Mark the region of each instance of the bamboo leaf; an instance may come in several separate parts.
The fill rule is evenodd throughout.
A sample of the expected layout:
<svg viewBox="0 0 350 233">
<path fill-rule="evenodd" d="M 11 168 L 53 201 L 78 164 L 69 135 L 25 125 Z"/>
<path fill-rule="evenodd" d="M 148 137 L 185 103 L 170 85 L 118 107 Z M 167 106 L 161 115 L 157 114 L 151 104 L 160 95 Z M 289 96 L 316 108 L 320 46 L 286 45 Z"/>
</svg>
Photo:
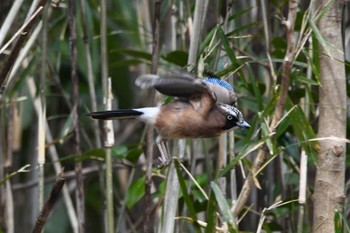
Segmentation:
<svg viewBox="0 0 350 233">
<path fill-rule="evenodd" d="M 130 208 L 135 204 L 144 196 L 145 190 L 145 178 L 144 176 L 139 179 L 133 182 L 129 188 L 128 191 L 126 198 L 126 205 L 129 209 Z"/>
<path fill-rule="evenodd" d="M 61 127 L 60 136 L 61 140 L 65 140 L 63 139 L 68 136 L 73 130 L 73 111 L 71 111 L 71 112 L 67 118 L 62 128 Z"/>
<path fill-rule="evenodd" d="M 232 213 L 230 208 L 223 194 L 218 186 L 215 182 L 211 182 L 211 188 L 213 191 L 215 195 L 216 200 L 218 204 L 220 211 L 222 214 L 224 220 L 228 225 L 230 229 L 234 228 L 234 221 Z"/>
<path fill-rule="evenodd" d="M 222 27 L 218 27 L 217 32 L 224 49 L 232 64 L 237 66 L 237 59 L 233 51 L 230 46 L 226 36 L 225 35 L 224 31 L 220 28 Z"/>
<path fill-rule="evenodd" d="M 215 231 L 214 230 L 216 223 L 216 205 L 217 207 L 214 197 L 213 192 L 211 192 L 209 198 L 207 209 L 207 227 L 205 232 L 207 233 L 211 233 Z"/>
<path fill-rule="evenodd" d="M 226 36 L 227 37 L 233 36 L 238 34 L 238 33 L 242 31 L 250 28 L 257 24 L 257 22 L 254 22 L 244 25 L 241 27 L 236 28 L 232 31 L 227 33 Z"/>
<path fill-rule="evenodd" d="M 188 194 L 186 184 L 181 172 L 180 166 L 180 162 L 176 159 L 173 161 L 175 162 L 175 166 L 179 182 L 184 200 L 187 206 L 190 217 L 193 219 L 194 223 L 195 224 L 193 224 L 196 229 L 196 232 L 200 233 L 200 229 L 197 223 L 198 217 L 197 219 L 196 212 L 194 206 L 194 204 L 190 197 L 189 192 Z"/>
<path fill-rule="evenodd" d="M 319 83 L 318 82 L 311 79 L 308 79 L 305 75 L 299 74 L 300 75 L 296 75 L 295 79 L 300 82 L 308 85 L 319 85 Z"/>
<path fill-rule="evenodd" d="M 326 52 L 326 54 L 330 55 L 329 46 L 329 44 L 325 41 L 320 32 L 318 28 L 314 22 L 309 18 L 308 17 L 308 22 L 310 27 L 312 30 L 313 34 L 315 37 L 325 50 Z"/>
<path fill-rule="evenodd" d="M 118 158 L 125 158 L 128 152 L 128 150 L 127 146 L 123 145 L 120 145 L 112 147 L 112 156 Z"/>
<path fill-rule="evenodd" d="M 199 53 L 199 54 L 203 54 L 205 49 L 210 45 L 211 41 L 215 38 L 217 31 L 218 27 L 214 27 L 208 34 L 203 41 L 200 46 Z"/>
<path fill-rule="evenodd" d="M 169 53 L 165 56 L 162 56 L 163 59 L 171 63 L 178 65 L 178 66 L 185 67 L 187 64 L 188 57 L 188 53 L 187 52 L 178 50 L 179 51 L 174 51 Z"/>
<path fill-rule="evenodd" d="M 233 15 L 229 17 L 229 20 L 235 19 L 249 12 L 256 7 L 253 6 L 251 7 L 247 8 L 237 12 L 238 13 L 231 14 Z"/>
<path fill-rule="evenodd" d="M 143 150 L 138 148 L 133 149 L 129 150 L 127 154 L 126 159 L 133 163 L 136 163 L 143 152 Z"/>
</svg>

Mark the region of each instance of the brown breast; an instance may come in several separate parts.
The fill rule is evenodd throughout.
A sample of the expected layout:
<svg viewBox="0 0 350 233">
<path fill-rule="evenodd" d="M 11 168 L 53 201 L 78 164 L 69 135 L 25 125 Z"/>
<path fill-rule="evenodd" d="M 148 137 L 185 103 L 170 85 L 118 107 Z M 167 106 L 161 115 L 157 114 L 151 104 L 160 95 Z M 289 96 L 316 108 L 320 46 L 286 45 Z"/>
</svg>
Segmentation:
<svg viewBox="0 0 350 233">
<path fill-rule="evenodd" d="M 220 135 L 224 126 L 226 121 L 226 117 L 223 113 L 221 109 L 214 105 L 209 114 L 205 115 L 201 114 L 201 111 L 196 110 L 193 105 L 188 102 L 180 100 L 176 100 L 162 107 L 160 113 L 157 118 L 155 126 L 160 136 L 165 139 L 193 138 L 203 138 L 214 137 Z"/>
</svg>

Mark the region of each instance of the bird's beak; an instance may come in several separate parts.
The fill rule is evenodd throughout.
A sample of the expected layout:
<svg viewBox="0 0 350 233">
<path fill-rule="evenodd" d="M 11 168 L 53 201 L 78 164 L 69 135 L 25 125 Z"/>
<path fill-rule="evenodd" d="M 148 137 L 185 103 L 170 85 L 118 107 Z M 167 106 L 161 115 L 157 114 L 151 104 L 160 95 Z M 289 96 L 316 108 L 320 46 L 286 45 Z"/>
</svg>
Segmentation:
<svg viewBox="0 0 350 233">
<path fill-rule="evenodd" d="M 237 126 L 240 128 L 245 129 L 249 129 L 251 126 L 245 121 L 241 122 L 243 123 L 237 123 Z"/>
</svg>

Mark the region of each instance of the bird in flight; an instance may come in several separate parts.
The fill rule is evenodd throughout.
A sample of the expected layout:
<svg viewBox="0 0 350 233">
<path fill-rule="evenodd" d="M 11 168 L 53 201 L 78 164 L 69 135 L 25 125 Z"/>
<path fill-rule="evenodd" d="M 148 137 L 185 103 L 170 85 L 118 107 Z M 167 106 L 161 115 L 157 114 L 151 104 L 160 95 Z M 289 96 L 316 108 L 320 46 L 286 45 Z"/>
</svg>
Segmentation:
<svg viewBox="0 0 350 233">
<path fill-rule="evenodd" d="M 139 77 L 136 81 L 136 85 L 142 88 L 154 88 L 162 94 L 175 97 L 168 103 L 161 106 L 130 109 L 123 109 L 94 112 L 87 114 L 95 119 L 107 120 L 136 118 L 154 127 L 160 136 L 157 140 L 157 145 L 160 151 L 161 157 L 156 160 L 155 165 L 158 169 L 166 166 L 170 163 L 171 159 L 164 142 L 168 139 L 205 138 L 215 137 L 238 128 L 247 129 L 251 126 L 245 121 L 242 113 L 236 106 L 237 96 L 230 84 L 222 80 L 215 78 L 197 79 L 186 76 L 162 76 L 146 74 Z"/>
</svg>

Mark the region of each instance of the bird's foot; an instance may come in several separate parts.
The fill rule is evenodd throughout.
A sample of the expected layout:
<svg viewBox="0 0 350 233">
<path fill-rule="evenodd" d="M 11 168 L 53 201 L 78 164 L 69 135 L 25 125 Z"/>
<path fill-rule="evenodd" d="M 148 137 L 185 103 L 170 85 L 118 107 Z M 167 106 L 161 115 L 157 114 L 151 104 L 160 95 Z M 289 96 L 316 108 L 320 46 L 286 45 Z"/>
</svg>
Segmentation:
<svg viewBox="0 0 350 233">
<path fill-rule="evenodd" d="M 166 159 L 163 157 L 158 157 L 153 164 L 157 169 L 162 169 L 170 165 L 171 161 L 171 159 Z"/>
</svg>

